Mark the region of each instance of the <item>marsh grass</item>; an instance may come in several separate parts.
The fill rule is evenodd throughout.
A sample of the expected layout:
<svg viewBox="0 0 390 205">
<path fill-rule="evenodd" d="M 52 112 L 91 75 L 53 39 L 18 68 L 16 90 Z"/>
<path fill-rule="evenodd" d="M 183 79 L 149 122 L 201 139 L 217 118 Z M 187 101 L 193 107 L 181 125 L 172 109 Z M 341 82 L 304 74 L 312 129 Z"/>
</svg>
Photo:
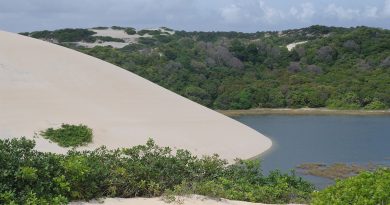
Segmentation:
<svg viewBox="0 0 390 205">
<path fill-rule="evenodd" d="M 361 165 L 353 164 L 337 163 L 329 165 L 328 165 L 320 163 L 305 163 L 298 166 L 297 167 L 299 172 L 300 172 L 306 175 L 310 175 L 322 177 L 332 179 L 344 179 L 349 177 L 354 176 L 364 171 L 372 171 L 379 167 L 378 166 L 373 164 Z"/>
</svg>

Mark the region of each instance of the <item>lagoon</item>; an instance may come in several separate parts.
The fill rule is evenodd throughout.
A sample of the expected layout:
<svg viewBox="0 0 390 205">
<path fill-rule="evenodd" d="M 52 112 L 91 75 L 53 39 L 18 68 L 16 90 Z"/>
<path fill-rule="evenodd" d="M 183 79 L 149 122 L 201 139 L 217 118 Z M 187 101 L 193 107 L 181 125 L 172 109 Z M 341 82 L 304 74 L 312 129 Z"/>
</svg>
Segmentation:
<svg viewBox="0 0 390 205">
<path fill-rule="evenodd" d="M 273 143 L 272 148 L 258 157 L 262 160 L 262 168 L 266 173 L 274 169 L 279 169 L 283 171 L 288 171 L 303 163 L 323 163 L 327 164 L 338 163 L 346 163 L 365 164 L 372 163 L 377 164 L 390 165 L 390 116 L 376 116 L 310 115 L 256 115 L 254 116 L 243 116 L 235 117 L 235 119 L 249 126 L 265 135 L 271 139 Z M 322 188 L 332 183 L 332 180 L 318 177 L 301 175 L 306 179 L 315 184 L 317 188 Z"/>
</svg>

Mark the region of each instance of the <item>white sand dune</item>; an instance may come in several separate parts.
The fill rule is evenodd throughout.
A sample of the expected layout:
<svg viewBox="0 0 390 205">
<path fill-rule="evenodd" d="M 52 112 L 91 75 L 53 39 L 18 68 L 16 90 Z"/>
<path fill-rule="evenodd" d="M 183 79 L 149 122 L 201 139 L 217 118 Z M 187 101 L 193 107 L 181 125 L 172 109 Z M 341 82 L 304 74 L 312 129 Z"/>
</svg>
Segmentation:
<svg viewBox="0 0 390 205">
<path fill-rule="evenodd" d="M 115 42 L 107 41 L 109 42 L 92 42 L 94 43 L 86 42 L 76 42 L 77 45 L 80 46 L 88 48 L 92 48 L 96 46 L 110 46 L 114 48 L 122 48 L 130 44 L 131 43 Z"/>
<path fill-rule="evenodd" d="M 15 34 L 0 31 L 0 138 L 27 136 L 32 139 L 33 134 L 50 127 L 60 126 L 61 123 L 86 124 L 94 130 L 94 136 L 93 143 L 83 149 L 90 149 L 105 145 L 109 148 L 127 147 L 145 143 L 148 138 L 152 138 L 160 145 L 187 149 L 199 155 L 218 153 L 222 157 L 231 161 L 237 157 L 245 159 L 259 154 L 270 148 L 271 142 L 268 138 L 248 127 L 234 120 L 191 101 L 146 80 L 132 73 L 106 62 L 60 46 L 39 40 Z M 41 138 L 37 141 L 37 149 L 45 151 L 62 152 L 67 151 Z"/>
<path fill-rule="evenodd" d="M 143 36 L 136 34 L 129 35 L 123 30 L 109 28 L 105 29 L 88 29 L 97 33 L 92 36 L 96 36 L 109 37 L 116 38 L 124 40 L 124 42 L 109 42 L 111 41 L 103 42 L 92 42 L 94 43 L 88 42 L 75 42 L 77 45 L 89 48 L 92 48 L 96 46 L 111 46 L 115 48 L 122 48 L 130 44 L 138 43 L 137 42 L 140 37 L 152 37 L 151 35 L 147 34 Z"/>
<path fill-rule="evenodd" d="M 106 28 L 108 29 L 88 29 L 97 33 L 92 36 L 107 36 L 115 38 L 124 39 L 131 38 L 136 35 L 136 36 L 140 36 L 136 34 L 132 35 L 127 34 L 124 30 L 118 29 Z"/>
<path fill-rule="evenodd" d="M 96 33 L 92 36 L 96 36 L 109 37 L 121 39 L 125 42 L 120 42 L 104 41 L 106 42 L 99 41 L 91 43 L 92 42 L 83 42 L 85 41 L 77 42 L 73 42 L 82 47 L 92 48 L 96 46 L 111 46 L 115 48 L 122 48 L 130 44 L 134 44 L 137 43 L 139 38 L 141 37 L 145 38 L 149 38 L 153 37 L 152 35 L 148 34 L 147 33 L 141 36 L 142 35 L 136 34 L 132 34 L 130 35 L 126 33 L 123 29 L 116 29 L 109 28 L 105 29 L 88 29 Z M 175 33 L 176 32 L 168 30 L 161 28 L 158 28 L 154 29 L 145 29 L 151 31 L 158 30 L 164 33 L 160 34 L 162 35 L 171 35 Z"/>
<path fill-rule="evenodd" d="M 289 51 L 290 51 L 298 45 L 303 44 L 308 42 L 306 41 L 300 41 L 302 42 L 298 42 L 292 43 L 287 45 L 286 47 L 288 50 Z"/>
<path fill-rule="evenodd" d="M 170 203 L 165 202 L 161 197 L 155 198 L 132 198 L 128 199 L 120 198 L 112 198 L 104 199 L 103 204 L 101 201 L 81 202 L 72 202 L 71 205 L 95 205 L 99 204 L 108 205 L 170 205 L 168 204 L 175 205 L 179 204 L 182 205 L 265 205 L 261 203 L 254 203 L 239 201 L 230 200 L 222 199 L 211 199 L 207 197 L 197 195 L 193 195 L 188 197 L 179 197 L 177 201 Z"/>
</svg>

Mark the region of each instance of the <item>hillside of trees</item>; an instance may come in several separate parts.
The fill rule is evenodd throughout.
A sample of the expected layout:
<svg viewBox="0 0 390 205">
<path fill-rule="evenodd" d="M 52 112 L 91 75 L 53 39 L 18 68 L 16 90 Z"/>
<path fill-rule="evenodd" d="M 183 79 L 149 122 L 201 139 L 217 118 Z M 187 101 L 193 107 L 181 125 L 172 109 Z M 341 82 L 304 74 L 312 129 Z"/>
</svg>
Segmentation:
<svg viewBox="0 0 390 205">
<path fill-rule="evenodd" d="M 43 39 L 49 38 L 59 44 L 82 52 L 114 64 L 135 73 L 183 96 L 213 109 L 285 108 L 318 107 L 326 107 L 334 109 L 388 109 L 390 105 L 390 31 L 384 29 L 364 27 L 344 28 L 336 27 L 312 26 L 307 28 L 290 30 L 279 32 L 260 32 L 252 33 L 230 32 L 197 32 L 175 31 L 173 35 L 156 32 L 149 32 L 153 37 L 142 37 L 138 39 L 138 43 L 128 45 L 123 48 L 104 47 L 98 46 L 91 48 L 76 46 L 72 41 L 91 41 L 94 32 L 86 29 L 65 29 L 54 31 L 46 31 L 27 33 L 22 34 Z M 308 41 L 297 46 L 290 51 L 286 47 L 289 43 Z"/>
</svg>

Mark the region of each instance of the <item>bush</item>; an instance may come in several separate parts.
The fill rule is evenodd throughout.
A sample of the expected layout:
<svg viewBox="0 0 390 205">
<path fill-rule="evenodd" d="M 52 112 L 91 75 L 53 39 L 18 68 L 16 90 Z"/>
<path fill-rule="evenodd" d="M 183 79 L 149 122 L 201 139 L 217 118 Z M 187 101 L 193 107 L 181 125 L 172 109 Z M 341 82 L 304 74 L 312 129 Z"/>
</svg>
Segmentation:
<svg viewBox="0 0 390 205">
<path fill-rule="evenodd" d="M 149 30 L 143 29 L 145 30 L 141 30 L 136 33 L 139 34 L 141 36 L 146 35 L 144 34 L 155 35 L 160 35 L 163 33 L 159 30 Z"/>
<path fill-rule="evenodd" d="M 232 165 L 227 165 L 226 161 L 221 159 L 216 155 L 199 158 L 184 150 L 177 150 L 174 155 L 169 147 L 159 147 L 150 139 L 146 144 L 124 149 L 108 150 L 104 147 L 91 151 L 81 151 L 72 150 L 66 155 L 39 152 L 34 150 L 35 142 L 22 138 L 9 140 L 0 140 L 0 200 L 0 204 L 64 204 L 68 201 L 81 200 L 88 200 L 103 197 L 152 197 L 161 196 L 165 193 L 192 194 L 202 194 L 208 196 L 257 202 L 273 202 L 277 203 L 300 202 L 307 202 L 313 189 L 311 185 L 293 174 L 283 174 L 275 171 L 268 176 L 263 175 L 258 161 L 240 161 Z"/>
<path fill-rule="evenodd" d="M 86 145 L 88 143 L 92 142 L 92 135 L 93 137 L 92 129 L 89 128 L 85 125 L 79 124 L 81 125 L 75 125 L 63 124 L 62 123 L 61 128 L 56 129 L 52 128 L 48 128 L 47 130 L 41 132 L 41 135 L 45 138 L 57 143 L 61 146 L 66 147 L 74 147 Z"/>
<path fill-rule="evenodd" d="M 94 39 L 100 40 L 106 42 L 125 42 L 123 39 L 110 37 L 111 36 L 97 36 L 93 38 L 96 38 Z"/>
<path fill-rule="evenodd" d="M 341 181 L 337 181 L 335 185 L 329 187 L 319 192 L 315 192 L 313 195 L 312 205 L 325 205 L 329 204 L 336 205 L 343 205 L 347 204 L 366 205 L 390 204 L 390 169 L 383 168 L 378 170 L 374 172 L 364 172 L 356 176 Z"/>
<path fill-rule="evenodd" d="M 56 30 L 52 32 L 53 38 L 58 40 L 60 42 L 75 42 L 79 41 L 94 42 L 95 39 L 91 36 L 97 33 L 96 32 L 88 30 L 89 29 L 59 29 L 61 30 Z"/>
<path fill-rule="evenodd" d="M 136 34 L 137 33 L 135 29 L 133 28 L 126 28 L 125 31 L 127 34 L 132 35 Z"/>
<path fill-rule="evenodd" d="M 126 27 L 116 26 L 112 26 L 111 29 L 116 30 L 124 30 L 125 28 Z"/>
<path fill-rule="evenodd" d="M 259 161 L 239 160 L 236 164 L 226 167 L 222 175 L 216 177 L 215 179 L 209 180 L 190 182 L 185 182 L 175 187 L 174 190 L 168 192 L 170 196 L 192 194 L 198 194 L 216 198 L 224 198 L 234 200 L 268 203 L 304 203 L 309 201 L 313 190 L 313 186 L 295 175 L 295 173 L 287 174 L 283 174 L 278 171 L 273 171 L 267 176 L 263 176 L 260 166 Z"/>
<path fill-rule="evenodd" d="M 34 150 L 35 142 L 24 138 L 19 139 L 5 140 L 0 140 L 0 204 L 29 204 L 33 205 L 44 204 L 66 204 L 67 202 L 66 194 L 68 189 L 68 184 L 62 176 L 63 170 L 60 163 L 63 159 L 63 156 L 50 153 L 42 153 Z"/>
<path fill-rule="evenodd" d="M 371 103 L 367 104 L 364 108 L 370 110 L 381 110 L 386 109 L 386 105 L 382 102 L 376 99 L 374 99 Z"/>
<path fill-rule="evenodd" d="M 100 30 L 107 30 L 108 28 L 109 27 L 97 26 L 99 27 L 94 27 L 91 29 Z"/>
</svg>

